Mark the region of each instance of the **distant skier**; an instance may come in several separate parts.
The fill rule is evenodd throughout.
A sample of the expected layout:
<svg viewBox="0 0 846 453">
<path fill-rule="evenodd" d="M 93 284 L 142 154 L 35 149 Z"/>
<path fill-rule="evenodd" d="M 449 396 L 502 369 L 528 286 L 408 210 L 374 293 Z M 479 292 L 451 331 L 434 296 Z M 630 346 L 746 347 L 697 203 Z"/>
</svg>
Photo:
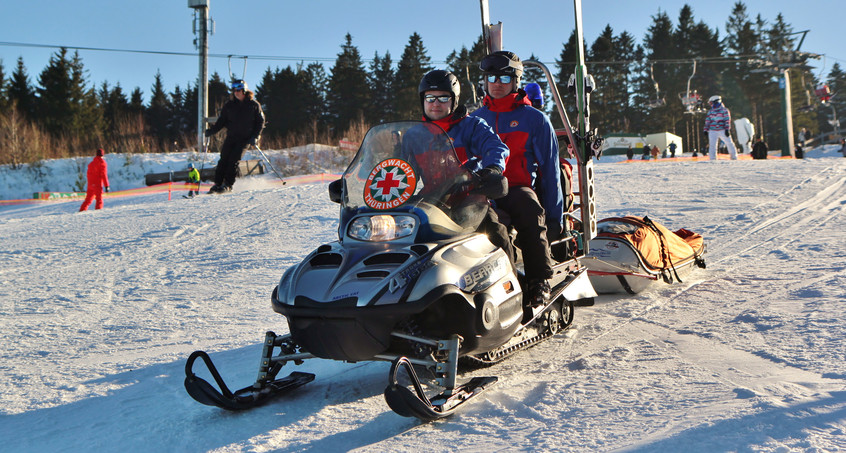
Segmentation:
<svg viewBox="0 0 846 453">
<path fill-rule="evenodd" d="M 205 136 L 210 137 L 226 126 L 227 135 L 220 152 L 220 158 L 215 173 L 214 184 L 208 193 L 222 193 L 231 191 L 235 181 L 237 167 L 247 146 L 257 146 L 265 122 L 265 118 L 261 106 L 254 98 L 254 92 L 247 90 L 247 84 L 242 80 L 236 80 L 230 85 L 234 96 L 223 107 L 217 121 L 205 131 Z"/>
<path fill-rule="evenodd" d="M 841 147 L 840 151 L 844 158 L 846 158 L 846 138 L 841 138 Z"/>
<path fill-rule="evenodd" d="M 80 212 L 87 210 L 94 199 L 96 199 L 95 210 L 100 210 L 103 206 L 103 198 L 102 194 L 104 190 L 108 193 L 110 189 L 107 173 L 107 164 L 104 158 L 104 150 L 99 147 L 94 158 L 87 168 L 87 187 L 86 196 L 84 201 L 80 208 Z"/>
<path fill-rule="evenodd" d="M 730 132 L 731 122 L 731 118 L 729 110 L 722 104 L 722 99 L 720 95 L 714 95 L 709 100 L 711 107 L 706 116 L 704 130 L 708 135 L 709 139 L 709 156 L 710 160 L 716 160 L 717 156 L 717 147 L 718 141 L 722 141 L 726 146 L 730 153 L 732 160 L 737 160 L 737 150 L 731 138 Z"/>
<path fill-rule="evenodd" d="M 757 140 L 752 149 L 752 155 L 753 159 L 767 159 L 768 147 L 762 136 L 759 136 Z"/>
<path fill-rule="evenodd" d="M 188 179 L 189 186 L 188 197 L 193 197 L 200 194 L 200 175 L 199 171 L 195 168 L 193 164 L 189 164 L 188 169 L 189 170 Z M 194 184 L 196 184 L 196 190 L 195 188 Z"/>
<path fill-rule="evenodd" d="M 669 148 L 670 153 L 670 157 L 673 158 L 675 157 L 676 153 L 677 146 L 674 141 L 672 142 L 671 142 L 668 148 Z"/>
<path fill-rule="evenodd" d="M 634 155 L 634 152 L 630 143 L 626 152 L 627 160 L 632 160 Z"/>
</svg>

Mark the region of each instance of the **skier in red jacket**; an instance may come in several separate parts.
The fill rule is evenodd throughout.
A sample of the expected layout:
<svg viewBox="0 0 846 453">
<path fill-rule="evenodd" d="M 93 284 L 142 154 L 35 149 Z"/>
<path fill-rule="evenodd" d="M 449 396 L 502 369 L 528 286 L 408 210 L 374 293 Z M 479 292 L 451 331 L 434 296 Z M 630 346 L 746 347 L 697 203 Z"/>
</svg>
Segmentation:
<svg viewBox="0 0 846 453">
<path fill-rule="evenodd" d="M 109 192 L 109 183 L 107 173 L 107 164 L 103 156 L 105 151 L 101 148 L 96 151 L 96 155 L 92 161 L 88 166 L 87 171 L 87 177 L 88 183 L 86 197 L 79 211 L 86 211 L 91 204 L 92 200 L 96 198 L 95 209 L 101 209 L 103 206 L 103 200 L 102 195 L 104 188 L 107 193 Z"/>
</svg>

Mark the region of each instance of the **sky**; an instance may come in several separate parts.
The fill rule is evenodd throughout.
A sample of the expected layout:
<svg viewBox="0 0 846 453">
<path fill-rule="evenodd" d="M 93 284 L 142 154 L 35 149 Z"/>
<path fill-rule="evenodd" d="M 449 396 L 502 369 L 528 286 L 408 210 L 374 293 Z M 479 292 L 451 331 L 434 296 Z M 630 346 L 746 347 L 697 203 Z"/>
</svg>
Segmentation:
<svg viewBox="0 0 846 453">
<path fill-rule="evenodd" d="M 369 1 L 326 0 L 302 1 L 276 0 L 210 0 L 210 14 L 215 24 L 215 33 L 210 38 L 210 54 L 222 55 L 209 61 L 209 74 L 218 73 L 225 78 L 231 64 L 225 55 L 251 55 L 244 72 L 244 59 L 231 59 L 232 72 L 254 87 L 266 69 L 294 65 L 298 62 L 322 61 L 327 71 L 331 68 L 346 34 L 350 33 L 364 60 L 389 52 L 396 63 L 413 32 L 420 34 L 432 60 L 441 67 L 448 53 L 473 44 L 481 30 L 479 2 L 472 0 L 430 0 L 425 3 L 381 0 Z M 149 102 L 149 91 L 158 70 L 168 91 L 177 85 L 184 87 L 196 80 L 200 68 L 192 30 L 193 12 L 186 0 L 152 0 L 136 1 L 92 0 L 73 2 L 50 0 L 4 1 L 0 18 L 0 58 L 7 76 L 14 70 L 18 57 L 22 57 L 32 85 L 58 48 L 30 47 L 37 45 L 180 53 L 193 55 L 170 55 L 92 50 L 78 50 L 88 74 L 89 84 L 99 86 L 106 80 L 111 87 L 119 83 L 126 93 L 140 86 Z M 532 52 L 543 62 L 553 65 L 574 26 L 572 1 L 528 0 L 522 2 L 490 0 L 491 23 L 504 22 L 504 46 L 526 59 Z M 747 11 L 753 20 L 758 14 L 771 23 L 780 11 L 795 31 L 810 30 L 801 50 L 827 55 L 825 59 L 812 62 L 819 74 L 826 74 L 836 60 L 846 65 L 846 50 L 839 21 L 846 16 L 846 2 L 826 0 L 746 0 Z M 675 24 L 680 8 L 686 3 L 693 6 L 694 18 L 720 30 L 721 37 L 735 0 L 716 0 L 705 3 L 688 0 L 664 0 L 649 3 L 626 0 L 592 0 L 583 2 L 584 34 L 589 45 L 608 24 L 618 34 L 626 30 L 640 42 L 658 10 L 666 11 Z M 287 59 L 262 59 L 255 56 L 287 57 Z"/>
</svg>

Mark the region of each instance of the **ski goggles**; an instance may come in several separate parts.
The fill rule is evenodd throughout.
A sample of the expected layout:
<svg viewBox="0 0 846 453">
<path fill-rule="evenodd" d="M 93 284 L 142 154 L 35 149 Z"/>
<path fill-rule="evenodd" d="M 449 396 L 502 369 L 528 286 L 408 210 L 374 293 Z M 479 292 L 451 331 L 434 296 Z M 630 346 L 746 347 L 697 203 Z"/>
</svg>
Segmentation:
<svg viewBox="0 0 846 453">
<path fill-rule="evenodd" d="M 440 103 L 447 103 L 451 102 L 452 98 L 450 95 L 443 95 L 437 96 L 430 94 L 428 94 L 424 96 L 424 98 L 425 102 L 430 103 L 430 104 L 435 102 L 436 100 Z"/>
<path fill-rule="evenodd" d="M 244 83 L 242 82 L 233 82 L 231 85 L 231 89 L 234 91 L 244 91 L 245 87 Z"/>
<path fill-rule="evenodd" d="M 491 54 L 484 58 L 480 63 L 480 68 L 483 72 L 490 73 L 498 73 L 522 71 L 523 69 L 522 63 L 515 61 L 504 55 L 495 55 Z"/>
<path fill-rule="evenodd" d="M 496 83 L 498 78 L 499 83 L 506 84 L 510 84 L 513 80 L 513 76 L 509 75 L 505 75 L 487 74 L 486 77 L 487 82 L 492 83 Z"/>
</svg>

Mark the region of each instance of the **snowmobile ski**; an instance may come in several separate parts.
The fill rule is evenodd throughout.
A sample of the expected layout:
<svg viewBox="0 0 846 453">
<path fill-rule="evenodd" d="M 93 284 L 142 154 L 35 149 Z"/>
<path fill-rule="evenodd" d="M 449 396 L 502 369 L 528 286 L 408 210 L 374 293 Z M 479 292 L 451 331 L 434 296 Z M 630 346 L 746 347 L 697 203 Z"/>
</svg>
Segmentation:
<svg viewBox="0 0 846 453">
<path fill-rule="evenodd" d="M 244 410 L 259 406 L 274 397 L 279 396 L 314 380 L 315 375 L 310 373 L 293 372 L 285 378 L 274 379 L 284 363 L 272 356 L 274 347 L 284 345 L 285 337 L 278 337 L 272 332 L 267 332 L 264 349 L 260 363 L 258 378 L 254 384 L 236 391 L 232 392 L 225 383 L 207 353 L 203 351 L 195 351 L 189 357 L 186 363 L 186 375 L 184 386 L 191 397 L 203 404 L 233 411 Z M 212 376 L 218 388 L 196 375 L 193 371 L 193 365 L 197 358 L 202 359 Z"/>
<path fill-rule="evenodd" d="M 478 396 L 488 388 L 498 381 L 497 377 L 490 376 L 473 378 L 465 384 L 449 389 L 431 398 L 427 397 L 409 359 L 405 357 L 400 357 L 392 362 L 389 385 L 384 392 L 386 402 L 393 411 L 402 416 L 409 417 L 415 417 L 424 421 L 432 421 L 449 416 L 472 399 Z M 398 372 L 400 368 L 404 369 L 414 388 L 413 392 L 398 382 Z"/>
</svg>

